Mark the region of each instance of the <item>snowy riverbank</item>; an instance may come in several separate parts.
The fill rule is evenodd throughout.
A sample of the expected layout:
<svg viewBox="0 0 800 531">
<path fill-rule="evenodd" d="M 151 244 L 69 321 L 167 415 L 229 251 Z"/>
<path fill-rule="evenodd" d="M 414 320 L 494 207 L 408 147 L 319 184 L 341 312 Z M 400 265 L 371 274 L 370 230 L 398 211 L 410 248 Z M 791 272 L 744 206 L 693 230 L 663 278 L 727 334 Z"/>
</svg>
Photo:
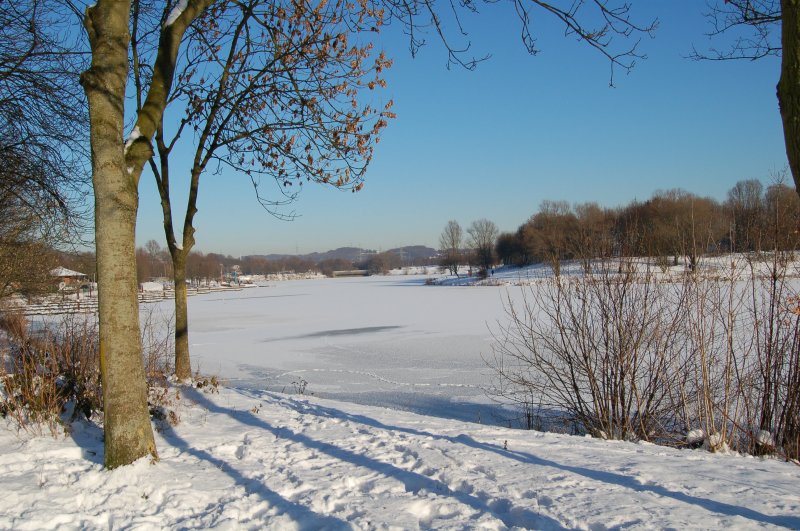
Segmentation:
<svg viewBox="0 0 800 531">
<path fill-rule="evenodd" d="M 55 439 L 0 430 L 0 468 L 6 493 L 0 502 L 0 529 L 157 529 L 168 528 L 277 529 L 413 529 L 417 528 L 546 529 L 751 529 L 769 527 L 800 528 L 800 466 L 778 460 L 714 454 L 699 450 L 677 450 L 656 446 L 505 429 L 339 402 L 222 388 L 218 394 L 183 388 L 175 406 L 181 422 L 156 434 L 161 460 L 154 465 L 145 460 L 111 472 L 102 470 L 102 432 L 93 425 L 78 424 L 71 436 Z"/>
</svg>

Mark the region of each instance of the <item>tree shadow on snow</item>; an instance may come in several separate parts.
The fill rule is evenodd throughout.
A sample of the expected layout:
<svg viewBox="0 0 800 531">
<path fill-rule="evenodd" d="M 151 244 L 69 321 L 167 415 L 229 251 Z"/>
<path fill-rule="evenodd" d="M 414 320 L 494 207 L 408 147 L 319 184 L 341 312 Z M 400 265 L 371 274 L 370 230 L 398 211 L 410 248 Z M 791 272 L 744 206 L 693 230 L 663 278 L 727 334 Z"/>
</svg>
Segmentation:
<svg viewBox="0 0 800 531">
<path fill-rule="evenodd" d="M 509 410 L 498 404 L 490 404 L 475 402 L 460 401 L 452 396 L 443 396 L 417 392 L 401 391 L 380 391 L 346 392 L 315 392 L 314 396 L 321 398 L 370 406 L 374 406 L 404 411 L 427 416 L 480 424 L 488 426 L 511 427 L 520 423 Z M 258 388 L 254 384 L 251 388 Z"/>
<path fill-rule="evenodd" d="M 539 514 L 529 509 L 494 503 L 465 492 L 452 489 L 442 482 L 418 473 L 399 468 L 393 465 L 323 441 L 316 440 L 287 428 L 274 426 L 252 412 L 232 410 L 216 404 L 209 400 L 204 394 L 193 389 L 186 389 L 183 394 L 210 412 L 224 414 L 243 424 L 272 433 L 275 437 L 296 442 L 334 458 L 397 480 L 403 484 L 406 491 L 415 494 L 423 490 L 442 496 L 450 497 L 482 514 L 490 514 L 511 528 L 516 526 L 544 530 L 561 530 L 565 529 L 559 522 L 545 515 Z M 338 411 L 335 418 L 353 418 Z M 364 416 L 364 420 L 370 420 L 377 426 L 381 424 Z M 189 452 L 197 451 L 186 447 Z M 492 509 L 500 506 L 499 510 Z M 385 426 L 387 430 L 393 428 Z"/>
<path fill-rule="evenodd" d="M 357 422 L 377 429 L 399 432 L 421 437 L 425 437 L 471 447 L 477 450 L 491 452 L 515 461 L 538 466 L 545 466 L 579 475 L 595 481 L 617 485 L 638 492 L 650 492 L 657 495 L 700 507 L 710 512 L 733 517 L 737 516 L 760 523 L 796 529 L 800 529 L 800 517 L 793 515 L 781 515 L 773 516 L 748 508 L 708 499 L 670 490 L 661 485 L 643 484 L 636 479 L 625 475 L 561 463 L 524 452 L 508 450 L 498 446 L 478 441 L 464 434 L 454 437 L 435 434 L 411 428 L 387 425 L 375 419 L 361 415 L 352 415 L 337 409 L 295 400 L 284 399 L 280 403 L 302 413 Z"/>
<path fill-rule="evenodd" d="M 73 441 L 81 450 L 82 457 L 86 460 L 95 464 L 104 465 L 103 429 L 93 422 L 81 419 L 74 421 L 70 426 L 68 433 L 70 437 Z"/>
<path fill-rule="evenodd" d="M 350 524 L 334 517 L 318 514 L 305 506 L 288 500 L 266 486 L 260 479 L 247 477 L 226 461 L 215 456 L 204 450 L 193 448 L 182 438 L 171 430 L 162 434 L 165 441 L 169 443 L 176 448 L 208 463 L 228 475 L 236 484 L 244 488 L 246 495 L 255 495 L 267 503 L 276 511 L 276 515 L 286 514 L 295 521 L 300 529 L 313 530 L 323 529 L 338 530 L 348 530 L 353 528 Z M 192 389 L 190 393 L 185 391 L 194 400 L 201 404 L 202 394 Z M 207 512 L 211 512 L 215 509 L 211 507 Z"/>
</svg>

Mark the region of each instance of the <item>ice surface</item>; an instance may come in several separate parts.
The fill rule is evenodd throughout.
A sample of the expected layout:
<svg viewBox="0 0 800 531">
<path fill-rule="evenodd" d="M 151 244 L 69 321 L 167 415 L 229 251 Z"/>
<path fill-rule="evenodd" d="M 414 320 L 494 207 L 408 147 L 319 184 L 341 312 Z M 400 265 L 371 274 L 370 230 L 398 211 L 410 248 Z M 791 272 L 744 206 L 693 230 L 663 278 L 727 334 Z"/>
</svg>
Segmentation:
<svg viewBox="0 0 800 531">
<path fill-rule="evenodd" d="M 189 299 L 190 341 L 193 363 L 206 373 L 218 375 L 239 386 L 290 392 L 302 381 L 307 382 L 306 392 L 321 396 L 484 422 L 499 422 L 500 409 L 491 405 L 483 390 L 492 376 L 483 359 L 492 352 L 490 326 L 503 316 L 503 296 L 517 294 L 519 288 L 494 287 L 480 288 L 424 286 L 425 276 L 392 276 L 384 277 L 324 279 L 271 283 L 268 287 L 195 296 Z M 172 302 L 164 301 L 165 311 L 170 311 Z"/>
</svg>

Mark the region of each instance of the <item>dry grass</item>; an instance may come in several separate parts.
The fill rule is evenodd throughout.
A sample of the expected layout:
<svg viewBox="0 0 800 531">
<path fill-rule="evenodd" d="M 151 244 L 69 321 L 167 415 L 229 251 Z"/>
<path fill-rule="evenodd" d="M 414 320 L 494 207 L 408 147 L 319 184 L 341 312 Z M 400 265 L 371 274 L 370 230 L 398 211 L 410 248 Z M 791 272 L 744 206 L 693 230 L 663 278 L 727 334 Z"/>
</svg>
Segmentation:
<svg viewBox="0 0 800 531">
<path fill-rule="evenodd" d="M 0 334 L 5 340 L 0 352 L 3 362 L 0 366 L 0 415 L 11 420 L 19 429 L 36 434 L 47 432 L 57 435 L 65 432 L 72 421 L 81 418 L 102 423 L 102 392 L 98 354 L 99 334 L 97 322 L 92 316 L 64 315 L 56 325 L 38 332 L 33 331 L 27 318 L 20 312 L 0 311 Z M 172 320 L 152 311 L 143 313 L 141 324 L 143 349 L 150 411 L 158 430 L 176 424 L 180 421 L 173 408 L 180 399 L 180 389 L 171 387 L 170 380 L 173 370 L 173 331 Z"/>
</svg>

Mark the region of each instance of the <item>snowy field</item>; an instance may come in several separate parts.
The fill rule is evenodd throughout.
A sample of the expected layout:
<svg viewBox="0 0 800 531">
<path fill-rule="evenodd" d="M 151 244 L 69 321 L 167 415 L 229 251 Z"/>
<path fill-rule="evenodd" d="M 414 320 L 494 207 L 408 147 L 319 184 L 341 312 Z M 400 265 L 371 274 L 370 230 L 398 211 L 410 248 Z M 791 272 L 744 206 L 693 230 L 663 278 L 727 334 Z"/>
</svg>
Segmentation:
<svg viewBox="0 0 800 531">
<path fill-rule="evenodd" d="M 237 386 L 295 393 L 303 386 L 306 394 L 478 422 L 501 423 L 503 413 L 486 398 L 483 388 L 490 382 L 491 374 L 481 357 L 490 354 L 492 337 L 488 326 L 503 318 L 502 298 L 508 293 L 516 296 L 520 288 L 490 287 L 425 287 L 426 276 L 385 276 L 276 282 L 265 287 L 196 296 L 189 299 L 190 340 L 193 363 L 204 373 L 217 375 Z M 162 312 L 171 313 L 171 302 L 164 301 Z"/>
<path fill-rule="evenodd" d="M 8 424 L 0 432 L 0 468 L 6 493 L 0 501 L 0 529 L 587 529 L 800 529 L 800 466 L 771 458 L 757 458 L 504 428 L 503 413 L 482 391 L 492 378 L 481 357 L 492 353 L 489 326 L 504 318 L 502 298 L 519 296 L 512 271 L 498 271 L 495 286 L 426 286 L 424 275 L 276 282 L 264 287 L 194 296 L 189 299 L 191 356 L 203 373 L 221 376 L 227 385 L 214 394 L 181 387 L 171 399 L 179 424 L 156 423 L 160 462 L 141 461 L 111 472 L 103 470 L 102 432 L 95 424 L 77 423 L 68 436 L 55 438 L 18 433 Z M 171 314 L 171 302 L 148 304 L 143 311 Z"/>
<path fill-rule="evenodd" d="M 146 460 L 110 472 L 102 470 L 102 435 L 98 427 L 78 424 L 67 438 L 16 436 L 12 430 L 0 430 L 0 469 L 5 493 L 0 501 L 0 528 L 5 529 L 316 529 L 585 529 L 723 529 L 800 528 L 800 467 L 792 463 L 638 444 L 506 429 L 330 400 L 222 388 L 218 395 L 183 388 L 177 409 L 181 422 L 174 428 L 164 425 L 156 437 L 161 459 L 156 465 Z"/>
</svg>

